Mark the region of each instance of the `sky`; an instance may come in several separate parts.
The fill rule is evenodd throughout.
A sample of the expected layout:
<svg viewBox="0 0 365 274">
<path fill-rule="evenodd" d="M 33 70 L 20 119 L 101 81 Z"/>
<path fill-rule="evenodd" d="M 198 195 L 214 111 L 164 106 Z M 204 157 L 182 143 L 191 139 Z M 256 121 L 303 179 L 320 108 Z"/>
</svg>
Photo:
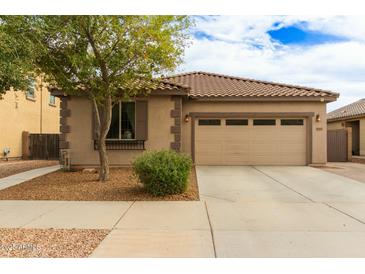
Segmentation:
<svg viewBox="0 0 365 274">
<path fill-rule="evenodd" d="M 310 16 L 195 16 L 195 26 L 191 28 L 191 37 L 190 46 L 186 49 L 184 64 L 179 68 L 179 72 L 194 71 L 204 71 L 269 81 L 300 85 L 330 90 L 341 94 L 339 99 L 335 102 L 328 104 L 328 110 L 330 111 L 365 97 L 365 17 L 347 16 L 314 17 Z"/>
</svg>

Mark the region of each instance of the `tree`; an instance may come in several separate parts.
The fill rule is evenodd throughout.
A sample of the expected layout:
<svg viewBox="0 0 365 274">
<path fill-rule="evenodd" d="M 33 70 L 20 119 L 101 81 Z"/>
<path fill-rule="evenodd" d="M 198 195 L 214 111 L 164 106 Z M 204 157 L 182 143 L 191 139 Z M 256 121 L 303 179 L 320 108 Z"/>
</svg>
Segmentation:
<svg viewBox="0 0 365 274">
<path fill-rule="evenodd" d="M 24 45 L 20 40 L 16 39 L 17 35 L 12 35 L 9 31 L 9 25 L 0 17 L 0 97 L 12 88 L 16 90 L 26 90 L 30 85 L 36 71 L 33 61 L 34 56 L 30 46 L 28 45 Z M 12 19 L 16 21 L 16 18 Z"/>
<path fill-rule="evenodd" d="M 98 145 L 100 165 L 99 180 L 106 181 L 109 177 L 109 165 L 105 141 L 111 122 L 112 106 L 120 100 L 132 97 L 143 91 L 148 92 L 156 83 L 156 77 L 175 68 L 181 63 L 188 36 L 187 30 L 192 23 L 190 18 L 186 16 L 23 16 L 21 25 L 24 42 L 31 44 L 33 49 L 37 50 L 36 66 L 45 74 L 46 81 L 70 95 L 81 94 L 88 97 L 94 108 L 95 118 L 98 135 Z M 19 29 L 19 22 L 14 22 L 12 30 Z"/>
</svg>

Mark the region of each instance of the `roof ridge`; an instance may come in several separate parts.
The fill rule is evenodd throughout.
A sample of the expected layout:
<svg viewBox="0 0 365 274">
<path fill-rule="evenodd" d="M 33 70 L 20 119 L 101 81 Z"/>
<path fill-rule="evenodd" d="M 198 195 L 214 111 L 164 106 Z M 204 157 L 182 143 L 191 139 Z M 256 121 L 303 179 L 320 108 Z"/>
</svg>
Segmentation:
<svg viewBox="0 0 365 274">
<path fill-rule="evenodd" d="M 181 73 L 169 76 L 162 78 L 168 80 L 169 78 L 173 78 L 183 76 L 198 74 L 204 74 L 202 75 L 221 77 L 232 79 L 245 81 L 259 83 L 277 86 L 284 87 L 302 89 L 310 91 L 314 91 L 321 92 L 329 93 L 335 96 L 339 96 L 339 93 L 327 90 L 297 85 L 281 83 L 274 82 L 261 80 L 257 80 L 255 79 L 236 76 L 232 76 L 228 75 L 215 73 L 200 71 L 193 71 L 189 72 Z"/>
</svg>

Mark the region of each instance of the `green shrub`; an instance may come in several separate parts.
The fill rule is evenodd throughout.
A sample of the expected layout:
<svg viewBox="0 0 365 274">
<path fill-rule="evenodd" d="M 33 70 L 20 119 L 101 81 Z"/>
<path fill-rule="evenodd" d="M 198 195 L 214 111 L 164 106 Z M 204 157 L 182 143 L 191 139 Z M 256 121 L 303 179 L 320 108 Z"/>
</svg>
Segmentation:
<svg viewBox="0 0 365 274">
<path fill-rule="evenodd" d="M 186 191 L 188 184 L 188 179 L 192 166 L 192 161 L 189 156 L 170 150 L 163 150 L 159 151 L 145 152 L 133 162 L 133 168 L 141 183 L 143 183 L 147 191 L 154 196 L 159 196 L 175 194 L 179 194 Z"/>
</svg>

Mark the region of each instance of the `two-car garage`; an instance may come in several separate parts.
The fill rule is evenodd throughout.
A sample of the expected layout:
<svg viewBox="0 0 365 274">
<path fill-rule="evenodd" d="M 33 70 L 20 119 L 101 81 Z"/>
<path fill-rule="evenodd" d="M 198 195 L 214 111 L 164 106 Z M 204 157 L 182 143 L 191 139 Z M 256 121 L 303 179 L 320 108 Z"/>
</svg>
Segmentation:
<svg viewBox="0 0 365 274">
<path fill-rule="evenodd" d="M 335 101 L 340 94 L 330 91 L 307 87 L 270 82 L 219 74 L 199 72 L 184 73 L 164 78 L 169 83 L 187 88 L 187 96 L 181 99 L 181 103 L 175 103 L 171 112 L 171 120 L 174 124 L 170 130 L 173 134 L 171 147 L 191 155 L 195 165 L 324 165 L 327 160 L 327 141 L 326 104 Z M 180 114 L 181 122 L 175 120 Z"/>
<path fill-rule="evenodd" d="M 195 122 L 194 130 L 195 140 L 195 163 L 201 165 L 306 165 L 308 154 L 308 134 L 307 119 L 303 117 L 275 117 L 263 118 L 230 117 L 220 118 L 198 117 Z"/>
</svg>

